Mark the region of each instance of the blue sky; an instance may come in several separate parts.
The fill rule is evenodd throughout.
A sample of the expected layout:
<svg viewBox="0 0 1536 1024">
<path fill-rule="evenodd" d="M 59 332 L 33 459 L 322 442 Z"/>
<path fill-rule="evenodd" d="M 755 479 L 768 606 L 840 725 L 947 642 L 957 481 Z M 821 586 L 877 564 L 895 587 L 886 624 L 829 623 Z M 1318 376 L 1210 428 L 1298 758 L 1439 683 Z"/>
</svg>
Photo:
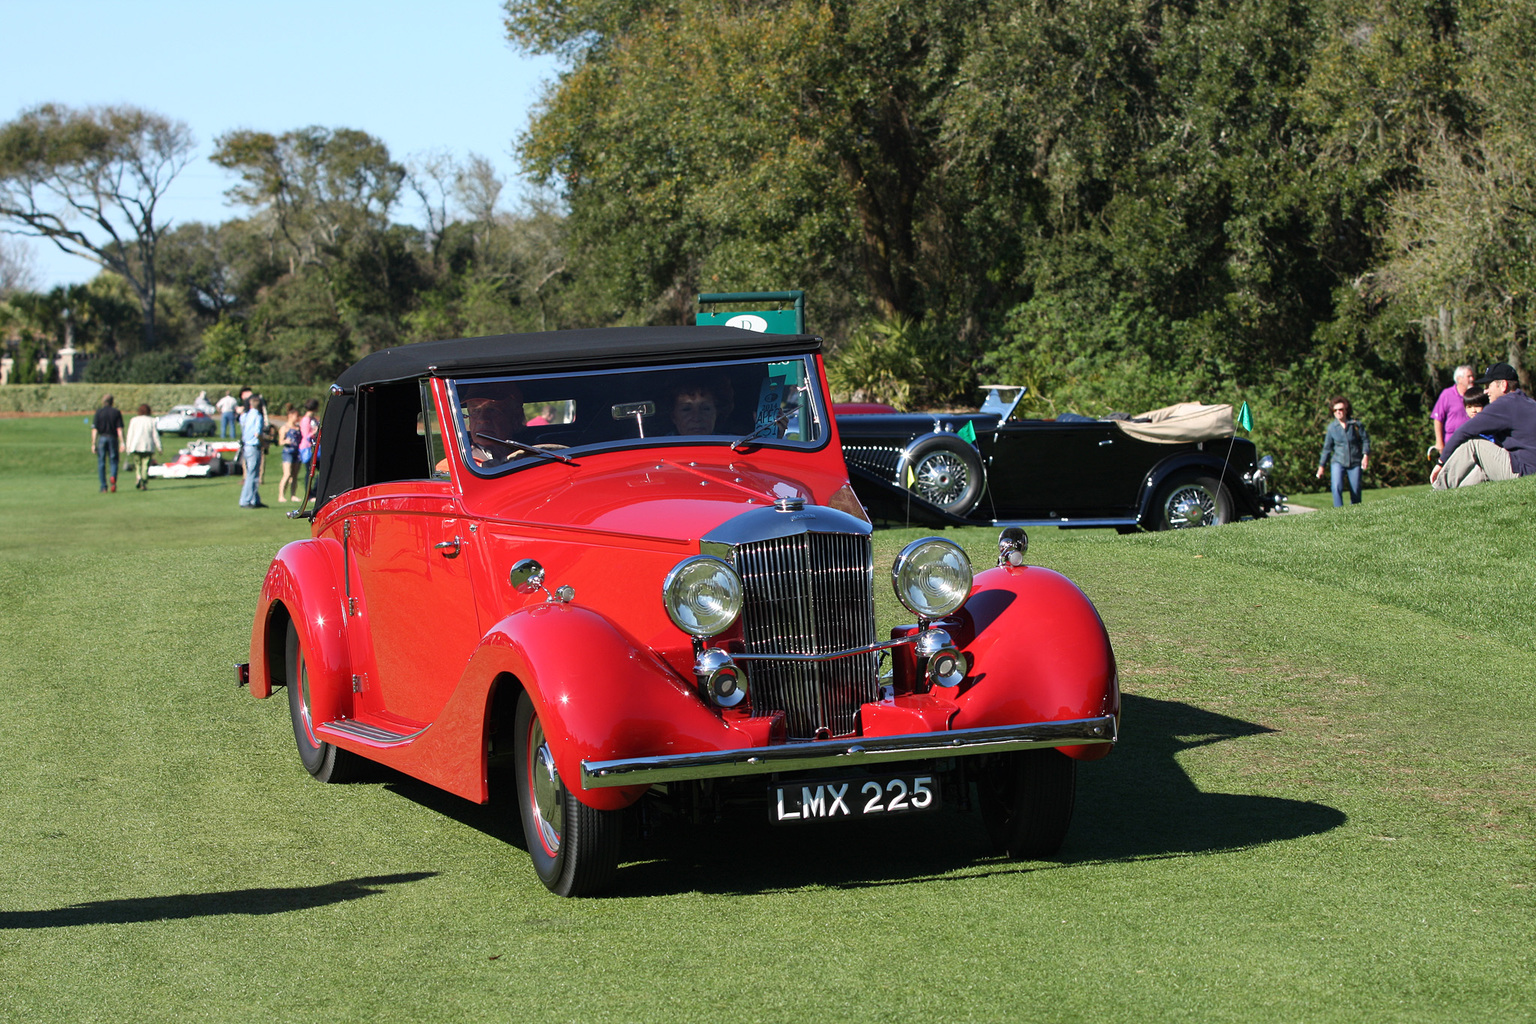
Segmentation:
<svg viewBox="0 0 1536 1024">
<path fill-rule="evenodd" d="M 0 52 L 0 122 L 44 101 L 76 106 L 127 103 L 187 122 L 198 142 L 196 157 L 170 187 L 160 211 L 175 220 L 223 221 L 240 213 L 222 198 L 233 177 L 205 160 L 217 135 L 238 128 L 280 132 L 312 124 L 360 129 L 383 139 L 395 160 L 442 149 L 461 159 L 474 151 L 493 161 L 511 185 L 517 165 L 509 153 L 543 87 L 558 71 L 554 60 L 525 56 L 506 43 L 498 0 L 440 0 L 432 4 L 392 0 L 268 0 L 238 4 L 181 0 L 0 0 L 6 44 Z M 28 239 L 42 287 L 88 280 L 97 267 L 83 258 L 62 254 L 48 241 Z M 396 211 L 400 219 L 415 220 L 408 202 Z"/>
</svg>

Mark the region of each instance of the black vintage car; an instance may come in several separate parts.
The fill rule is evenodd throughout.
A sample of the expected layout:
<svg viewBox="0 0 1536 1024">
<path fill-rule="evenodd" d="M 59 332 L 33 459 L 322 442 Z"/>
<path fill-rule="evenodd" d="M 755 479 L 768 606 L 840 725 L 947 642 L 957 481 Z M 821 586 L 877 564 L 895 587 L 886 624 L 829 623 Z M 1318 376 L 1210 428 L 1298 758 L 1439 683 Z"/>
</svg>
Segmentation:
<svg viewBox="0 0 1536 1024">
<path fill-rule="evenodd" d="M 1284 497 L 1267 490 L 1270 457 L 1258 458 L 1253 442 L 1235 435 L 1231 406 L 1188 403 L 1133 417 L 1101 419 L 1070 415 L 1047 420 L 1014 417 L 1023 387 L 987 384 L 988 397 L 978 413 L 901 413 L 870 405 L 840 405 L 835 413 L 852 485 L 871 516 L 880 521 L 924 526 L 1006 524 L 1160 530 L 1215 525 L 1246 517 L 1262 517 L 1284 505 Z"/>
</svg>

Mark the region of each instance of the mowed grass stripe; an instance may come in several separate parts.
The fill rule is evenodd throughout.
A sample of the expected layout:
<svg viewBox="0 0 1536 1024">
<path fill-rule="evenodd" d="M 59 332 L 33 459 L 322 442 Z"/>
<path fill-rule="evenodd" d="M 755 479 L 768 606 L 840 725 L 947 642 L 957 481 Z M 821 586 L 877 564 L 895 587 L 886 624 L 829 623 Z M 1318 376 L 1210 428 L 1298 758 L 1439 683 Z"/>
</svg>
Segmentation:
<svg viewBox="0 0 1536 1024">
<path fill-rule="evenodd" d="M 273 550 L 304 529 L 274 513 L 240 513 L 233 481 L 169 482 L 147 493 L 99 497 L 84 444 L 63 470 L 0 463 L 0 762 L 6 883 L 0 903 L 0 1019 L 236 1019 L 677 1021 L 1131 1019 L 1218 1021 L 1522 1019 L 1533 1005 L 1532 678 L 1528 583 L 1493 587 L 1488 558 L 1535 493 L 1529 481 L 1170 537 L 1034 530 L 1031 560 L 1067 572 L 1096 600 L 1114 640 L 1127 696 L 1122 747 L 1080 772 L 1079 815 L 1059 860 L 1016 864 L 987 856 L 977 818 L 957 813 L 812 833 L 749 823 L 667 833 L 638 850 L 614 899 L 558 901 L 533 878 L 505 798 L 483 809 L 396 775 L 342 788 L 313 784 L 296 761 L 283 696 L 261 703 L 234 689 L 228 664 L 244 659 L 256 589 Z M 27 428 L 37 450 L 70 448 L 67 422 L 0 420 L 0 452 Z M 1397 566 L 1414 566 L 1458 595 L 1448 624 Z M 954 531 L 981 568 L 995 557 L 994 533 Z M 877 534 L 880 566 L 918 530 Z M 881 616 L 901 619 L 882 584 Z"/>
</svg>

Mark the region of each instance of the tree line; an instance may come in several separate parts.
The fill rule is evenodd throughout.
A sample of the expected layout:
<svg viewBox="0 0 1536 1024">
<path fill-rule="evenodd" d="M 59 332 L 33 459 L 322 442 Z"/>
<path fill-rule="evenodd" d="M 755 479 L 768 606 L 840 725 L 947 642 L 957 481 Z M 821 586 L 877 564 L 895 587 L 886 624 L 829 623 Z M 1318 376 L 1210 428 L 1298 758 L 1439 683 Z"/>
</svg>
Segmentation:
<svg viewBox="0 0 1536 1024">
<path fill-rule="evenodd" d="M 599 324 L 688 322 L 698 291 L 806 289 L 813 328 L 830 339 L 830 373 L 839 392 L 909 405 L 969 404 L 984 377 L 1031 386 L 1033 413 L 1136 411 L 1179 400 L 1250 401 L 1259 441 L 1302 479 L 1320 441 L 1330 394 L 1346 392 L 1377 440 L 1372 469 L 1387 484 L 1423 480 L 1428 407 L 1458 362 L 1510 361 L 1525 379 L 1536 229 L 1536 9 L 1486 0 L 749 0 L 727 6 L 700 0 L 506 0 L 505 29 L 514 45 L 564 61 L 516 146 L 526 174 L 550 199 L 509 213 L 497 205 L 502 186 L 484 161 L 437 156 L 396 163 L 380 141 L 352 128 L 228 133 L 215 146 L 240 218 L 153 230 L 153 204 L 127 205 L 93 257 L 109 272 L 53 306 L 72 309 L 76 334 L 132 362 L 169 350 L 200 373 L 320 382 L 367 350 L 429 338 Z M 132 154 L 140 192 L 176 165 L 177 125 L 138 112 L 38 109 L 0 128 L 0 218 L 44 234 L 67 168 L 85 182 L 111 153 Z M 11 321 L 46 324 L 51 310 L 11 297 Z M 126 125 L 137 144 L 108 143 Z M 36 201 L 51 180 L 53 207 Z M 399 222 L 413 207 L 422 227 Z"/>
</svg>

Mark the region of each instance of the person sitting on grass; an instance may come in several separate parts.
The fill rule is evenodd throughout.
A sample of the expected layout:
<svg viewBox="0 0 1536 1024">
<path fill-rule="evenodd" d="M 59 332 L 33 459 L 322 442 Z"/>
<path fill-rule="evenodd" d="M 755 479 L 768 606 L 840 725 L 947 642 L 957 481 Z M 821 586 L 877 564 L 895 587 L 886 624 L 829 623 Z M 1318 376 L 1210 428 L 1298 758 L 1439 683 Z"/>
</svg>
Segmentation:
<svg viewBox="0 0 1536 1024">
<path fill-rule="evenodd" d="M 1536 401 L 1519 389 L 1516 371 L 1507 363 L 1495 363 L 1472 383 L 1486 390 L 1487 407 L 1458 429 L 1448 442 L 1431 474 L 1431 484 L 1436 489 L 1467 486 L 1493 480 L 1510 480 L 1536 471 Z"/>
</svg>

